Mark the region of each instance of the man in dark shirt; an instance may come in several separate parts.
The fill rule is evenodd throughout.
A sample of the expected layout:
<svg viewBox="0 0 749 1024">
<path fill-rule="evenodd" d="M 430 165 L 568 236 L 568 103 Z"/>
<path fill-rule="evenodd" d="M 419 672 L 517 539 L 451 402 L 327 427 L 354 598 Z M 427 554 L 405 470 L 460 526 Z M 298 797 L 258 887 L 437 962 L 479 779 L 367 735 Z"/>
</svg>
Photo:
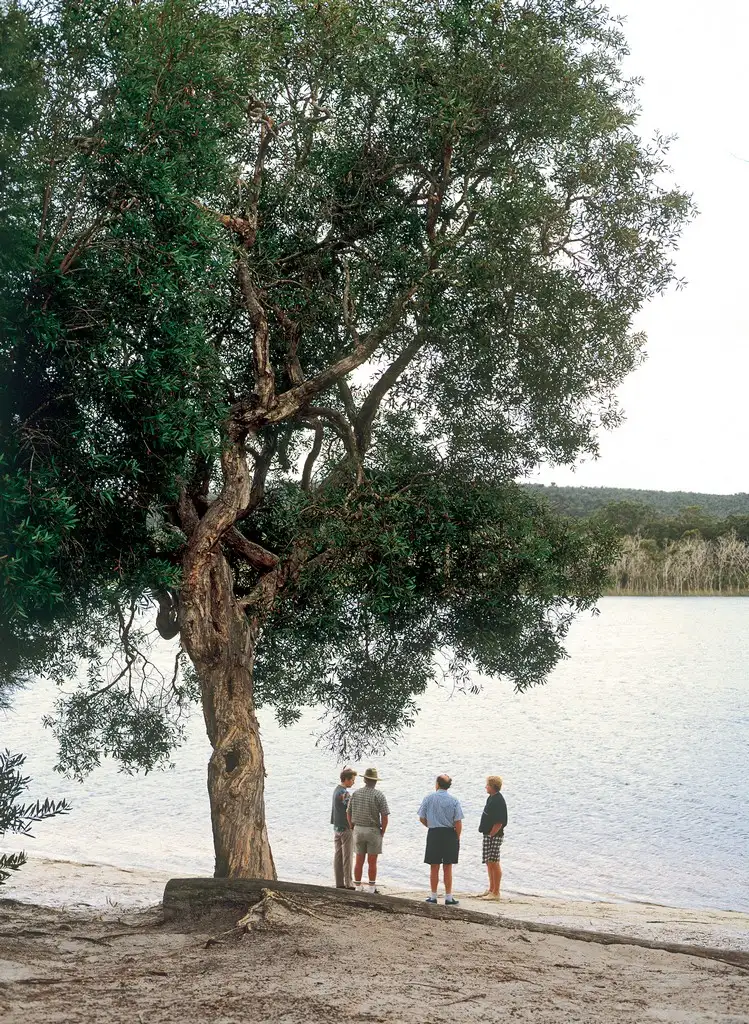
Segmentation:
<svg viewBox="0 0 749 1024">
<path fill-rule="evenodd" d="M 506 802 L 500 791 L 502 786 L 501 776 L 488 776 L 486 782 L 486 791 L 488 796 L 478 829 L 483 834 L 483 846 L 482 859 L 487 867 L 489 887 L 479 898 L 496 901 L 500 900 L 500 886 L 502 874 L 500 863 L 500 851 L 508 818 Z"/>
<path fill-rule="evenodd" d="M 354 889 L 352 878 L 353 840 L 353 833 L 348 820 L 347 814 L 350 797 L 350 790 L 357 776 L 357 772 L 350 768 L 345 768 L 340 774 L 340 783 L 334 790 L 332 802 L 331 820 L 334 830 L 334 871 L 336 887 L 341 888 Z"/>
</svg>

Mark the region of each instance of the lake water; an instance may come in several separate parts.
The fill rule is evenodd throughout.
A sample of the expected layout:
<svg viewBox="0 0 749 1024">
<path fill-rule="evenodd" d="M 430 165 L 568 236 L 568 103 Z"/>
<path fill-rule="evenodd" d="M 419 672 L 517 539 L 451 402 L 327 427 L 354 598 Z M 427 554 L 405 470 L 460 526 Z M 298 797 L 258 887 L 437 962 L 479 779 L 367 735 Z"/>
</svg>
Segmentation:
<svg viewBox="0 0 749 1024">
<path fill-rule="evenodd" d="M 508 684 L 487 682 L 479 696 L 435 688 L 424 697 L 418 721 L 386 755 L 368 759 L 379 768 L 392 813 L 379 874 L 386 888 L 424 885 L 423 831 L 415 812 L 438 772 L 450 772 L 466 818 L 456 890 L 483 888 L 478 825 L 486 774 L 501 773 L 510 817 L 502 853 L 505 886 L 515 891 L 589 899 L 640 900 L 693 908 L 749 909 L 749 598 L 604 598 L 598 617 L 586 616 L 575 623 L 568 642 L 570 658 L 558 667 L 547 684 L 518 696 Z M 132 778 L 106 763 L 81 786 L 54 774 L 55 745 L 39 721 L 51 709 L 54 689 L 39 683 L 18 695 L 12 711 L 0 719 L 0 747 L 28 752 L 27 773 L 33 776 L 32 796 L 69 796 L 75 807 L 70 815 L 39 825 L 32 841 L 6 837 L 7 848 L 25 847 L 32 858 L 103 864 L 175 875 L 212 874 L 212 852 L 205 772 L 209 749 L 197 709 L 185 745 L 176 752 L 174 769 Z M 266 799 L 270 836 L 280 878 L 326 882 L 331 876 L 330 796 L 340 766 L 333 755 L 316 745 L 318 713 L 310 710 L 294 728 L 280 729 L 268 712 L 261 715 L 268 773 Z M 23 871 L 5 889 L 4 896 L 44 898 L 44 865 L 40 861 L 25 883 Z M 86 901 L 86 873 L 71 871 L 66 901 Z M 139 874 L 133 873 L 131 889 L 137 890 Z"/>
</svg>

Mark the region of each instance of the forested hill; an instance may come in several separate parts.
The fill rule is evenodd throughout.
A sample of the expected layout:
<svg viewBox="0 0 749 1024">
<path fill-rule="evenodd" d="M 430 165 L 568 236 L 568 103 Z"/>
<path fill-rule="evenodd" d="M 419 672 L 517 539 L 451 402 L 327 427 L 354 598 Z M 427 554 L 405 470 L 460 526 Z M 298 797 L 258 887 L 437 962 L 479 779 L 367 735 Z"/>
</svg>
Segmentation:
<svg viewBox="0 0 749 1024">
<path fill-rule="evenodd" d="M 655 511 L 665 515 L 675 515 L 684 509 L 697 506 L 706 514 L 718 518 L 724 518 L 736 515 L 749 515 L 749 492 L 727 495 L 677 491 L 665 491 L 602 487 L 598 488 L 527 484 L 527 488 L 543 496 L 557 509 L 567 515 L 575 517 L 585 517 L 614 502 L 626 502 L 649 506 Z"/>
</svg>

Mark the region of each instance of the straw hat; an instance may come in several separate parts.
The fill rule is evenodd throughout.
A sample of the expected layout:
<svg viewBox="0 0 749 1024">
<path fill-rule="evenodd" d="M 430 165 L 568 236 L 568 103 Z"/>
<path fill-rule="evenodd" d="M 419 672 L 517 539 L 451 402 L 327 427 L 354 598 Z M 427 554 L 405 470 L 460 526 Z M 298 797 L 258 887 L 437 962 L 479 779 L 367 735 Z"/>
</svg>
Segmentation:
<svg viewBox="0 0 749 1024">
<path fill-rule="evenodd" d="M 380 781 L 380 777 L 376 768 L 370 767 L 365 770 L 363 774 L 363 778 L 376 781 Z"/>
</svg>

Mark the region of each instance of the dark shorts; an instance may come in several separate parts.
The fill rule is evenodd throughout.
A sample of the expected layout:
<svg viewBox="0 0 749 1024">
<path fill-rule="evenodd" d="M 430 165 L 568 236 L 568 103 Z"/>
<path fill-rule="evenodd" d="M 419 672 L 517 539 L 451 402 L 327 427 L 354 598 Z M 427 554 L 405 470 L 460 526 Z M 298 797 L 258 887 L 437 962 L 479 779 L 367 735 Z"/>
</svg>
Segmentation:
<svg viewBox="0 0 749 1024">
<path fill-rule="evenodd" d="M 493 862 L 500 862 L 500 850 L 504 837 L 501 833 L 491 837 L 488 835 L 483 835 L 483 840 L 482 863 Z"/>
<path fill-rule="evenodd" d="M 424 862 L 431 865 L 438 864 L 458 864 L 459 850 L 459 838 L 454 828 L 445 828 L 440 827 L 428 829 Z"/>
</svg>

